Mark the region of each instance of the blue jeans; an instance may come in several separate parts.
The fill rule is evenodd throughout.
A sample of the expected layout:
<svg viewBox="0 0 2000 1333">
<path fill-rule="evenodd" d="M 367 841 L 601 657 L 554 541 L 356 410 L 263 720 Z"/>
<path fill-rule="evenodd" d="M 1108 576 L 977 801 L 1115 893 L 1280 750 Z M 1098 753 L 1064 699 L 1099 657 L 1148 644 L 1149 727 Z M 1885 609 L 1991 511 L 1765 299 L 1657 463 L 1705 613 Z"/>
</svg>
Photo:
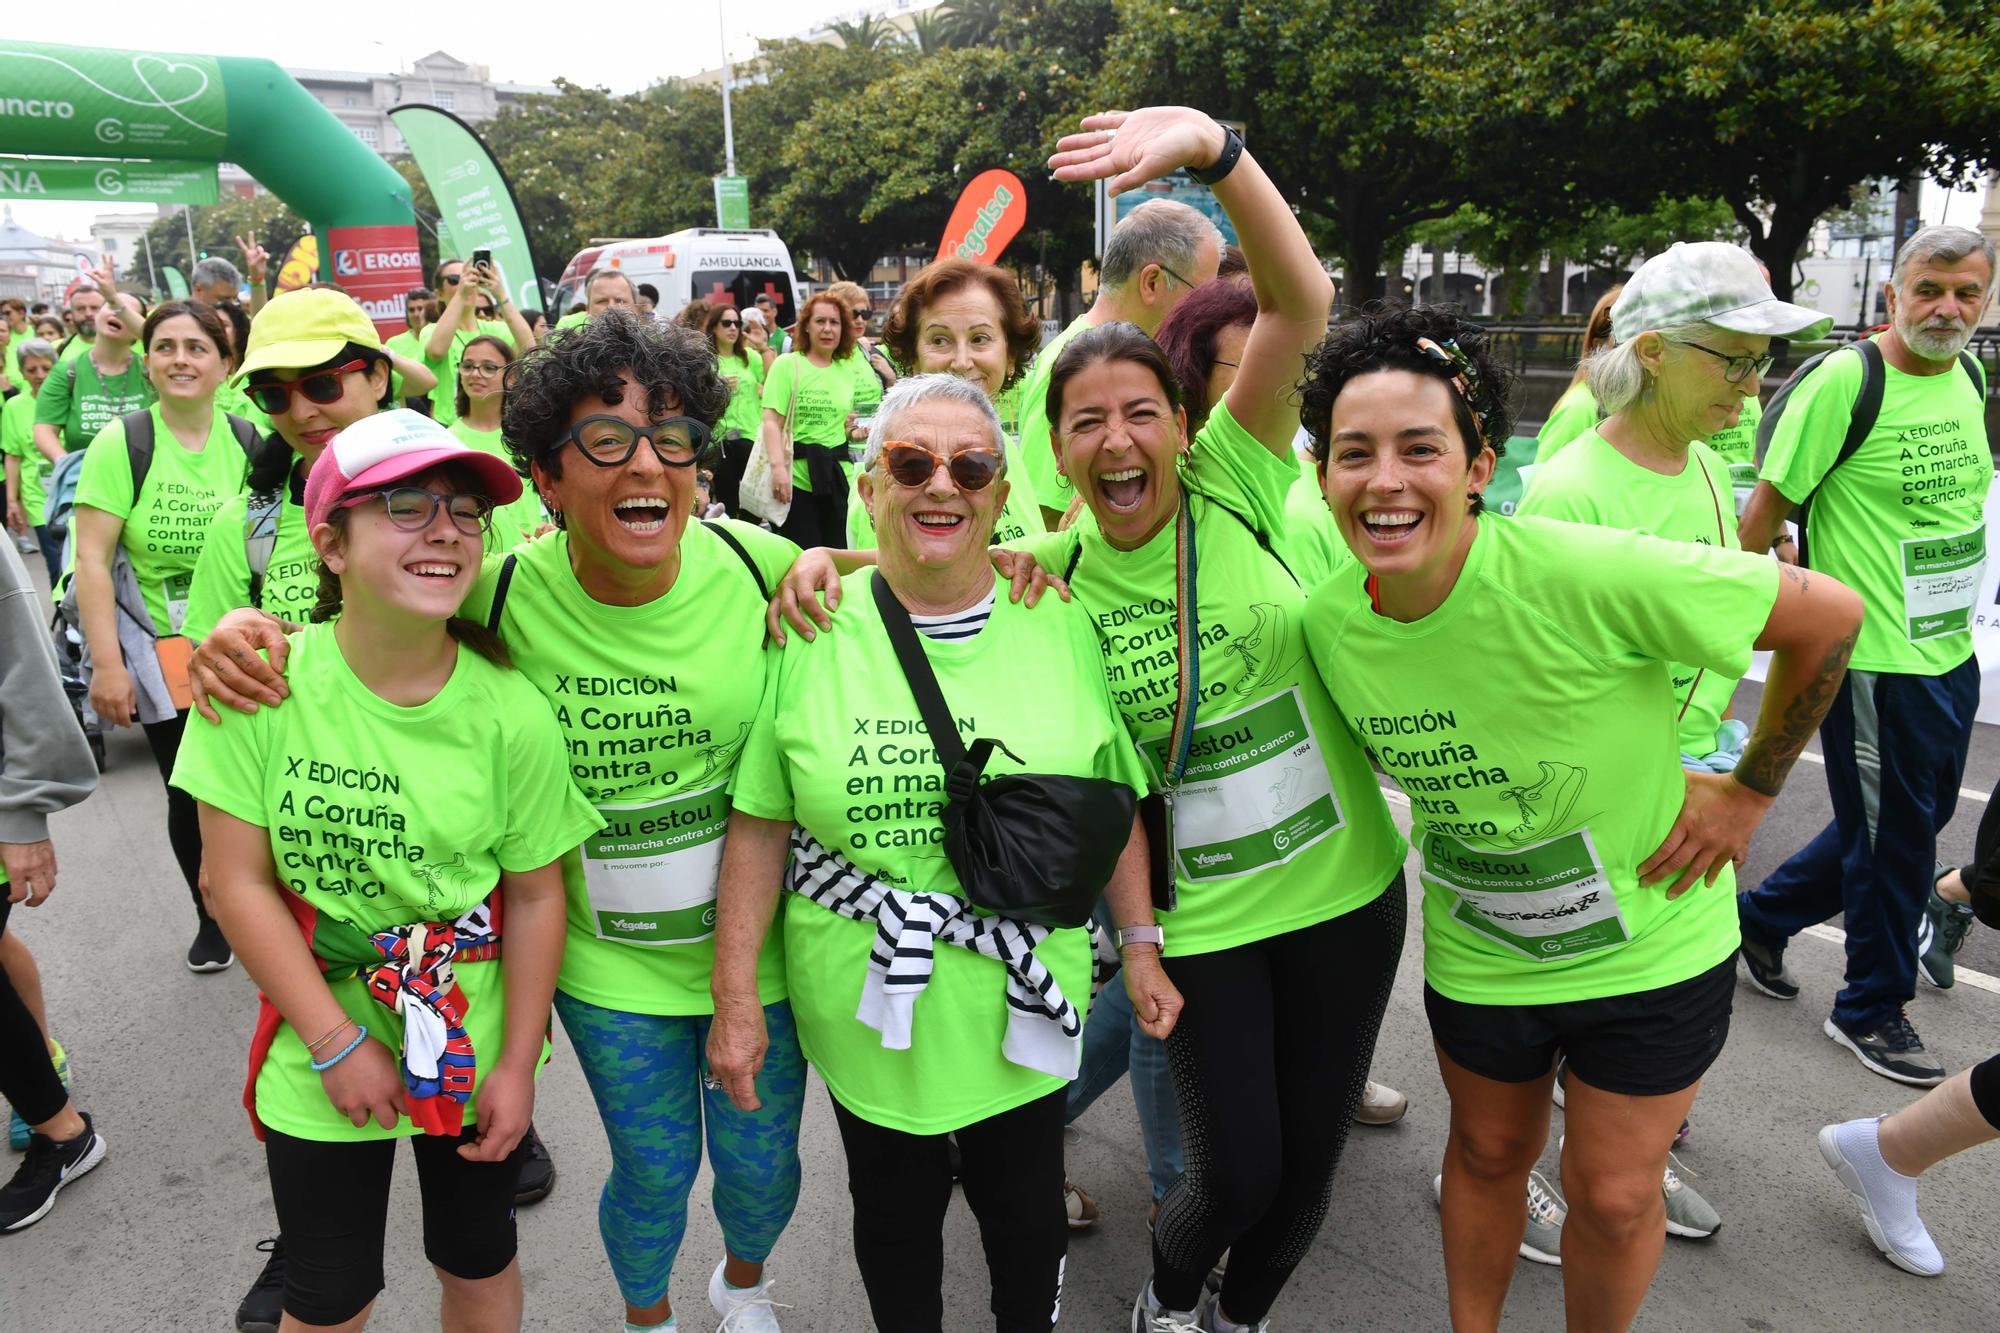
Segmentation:
<svg viewBox="0 0 2000 1333">
<path fill-rule="evenodd" d="M 36 525 L 33 530 L 48 572 L 52 588 L 60 581 L 63 549 L 63 541 L 55 536 L 51 528 L 46 525 Z"/>
<path fill-rule="evenodd" d="M 1129 1071 L 1146 1154 L 1153 1200 L 1158 1203 L 1185 1168 L 1174 1084 L 1167 1066 L 1166 1044 L 1147 1035 L 1138 1026 L 1122 976 L 1114 977 L 1092 1003 L 1085 1024 L 1080 1072 L 1068 1089 L 1066 1123 L 1074 1123 L 1095 1100 Z M 1109 914 L 1099 905 L 1099 923 L 1111 930 Z"/>
<path fill-rule="evenodd" d="M 1940 677 L 1849 671 L 1819 731 L 1835 818 L 1809 843 L 1737 901 L 1745 936 L 1768 947 L 1780 946 L 1804 928 L 1842 914 L 1846 936 L 1846 984 L 1834 1001 L 1832 1021 L 1850 1033 L 1864 1033 L 1895 1016 L 1915 995 L 1917 925 L 1934 881 L 1937 836 L 1955 810 L 1979 698 L 1980 670 L 1974 657 Z"/>
</svg>

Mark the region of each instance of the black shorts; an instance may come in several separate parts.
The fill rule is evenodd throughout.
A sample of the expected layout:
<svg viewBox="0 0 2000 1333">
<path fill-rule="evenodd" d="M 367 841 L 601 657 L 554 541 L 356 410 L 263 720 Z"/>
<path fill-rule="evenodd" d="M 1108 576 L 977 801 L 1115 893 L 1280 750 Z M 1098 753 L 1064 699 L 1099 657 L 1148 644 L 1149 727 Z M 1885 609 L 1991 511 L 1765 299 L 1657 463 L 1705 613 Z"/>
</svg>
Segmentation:
<svg viewBox="0 0 2000 1333">
<path fill-rule="evenodd" d="M 1619 1095 L 1656 1096 L 1678 1092 L 1696 1083 L 1718 1056 L 1727 1037 L 1735 990 L 1735 953 L 1730 958 L 1689 979 L 1643 992 L 1543 1005 L 1489 1005 L 1465 1003 L 1445 997 L 1426 984 L 1423 998 L 1435 1042 L 1452 1061 L 1476 1075 L 1501 1082 L 1525 1083 L 1547 1076 L 1560 1053 L 1577 1076 L 1594 1088 Z"/>
<path fill-rule="evenodd" d="M 525 1157 L 526 1139 L 507 1159 L 492 1163 L 466 1161 L 456 1150 L 476 1136 L 470 1127 L 463 1135 L 346 1142 L 302 1140 L 267 1128 L 265 1146 L 275 1208 L 286 1246 L 284 1311 L 309 1324 L 340 1324 L 360 1313 L 384 1287 L 383 1257 L 392 1170 L 398 1141 L 409 1141 L 416 1160 L 422 1201 L 424 1248 L 430 1263 L 455 1277 L 474 1281 L 499 1274 L 517 1254 L 513 1196 Z"/>
</svg>

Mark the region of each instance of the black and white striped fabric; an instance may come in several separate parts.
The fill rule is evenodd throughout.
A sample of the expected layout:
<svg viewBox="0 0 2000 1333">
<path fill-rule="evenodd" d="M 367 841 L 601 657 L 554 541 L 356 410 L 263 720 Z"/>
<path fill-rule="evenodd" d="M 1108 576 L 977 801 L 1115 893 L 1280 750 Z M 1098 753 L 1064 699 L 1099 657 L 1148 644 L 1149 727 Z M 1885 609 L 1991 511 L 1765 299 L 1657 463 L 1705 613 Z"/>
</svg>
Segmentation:
<svg viewBox="0 0 2000 1333">
<path fill-rule="evenodd" d="M 881 1046 L 894 1050 L 910 1049 L 914 1002 L 930 981 L 937 942 L 965 948 L 1001 962 L 1007 970 L 1007 1024 L 1001 1052 L 1009 1062 L 1070 1081 L 1078 1075 L 1081 1050 L 1082 1017 L 1033 950 L 1053 932 L 1047 927 L 1003 917 L 976 914 L 967 902 L 949 893 L 905 891 L 880 881 L 820 844 L 806 829 L 794 827 L 787 888 L 848 919 L 874 922 L 876 930 L 857 1019 L 881 1033 Z M 1087 925 L 1093 952 L 1093 984 L 1099 986 L 1118 969 L 1117 953 L 1094 921 Z"/>
<path fill-rule="evenodd" d="M 990 590 L 980 602 L 963 610 L 936 616 L 910 615 L 912 626 L 920 633 L 933 640 L 952 642 L 968 640 L 974 637 L 984 628 L 996 605 L 996 592 Z"/>
</svg>

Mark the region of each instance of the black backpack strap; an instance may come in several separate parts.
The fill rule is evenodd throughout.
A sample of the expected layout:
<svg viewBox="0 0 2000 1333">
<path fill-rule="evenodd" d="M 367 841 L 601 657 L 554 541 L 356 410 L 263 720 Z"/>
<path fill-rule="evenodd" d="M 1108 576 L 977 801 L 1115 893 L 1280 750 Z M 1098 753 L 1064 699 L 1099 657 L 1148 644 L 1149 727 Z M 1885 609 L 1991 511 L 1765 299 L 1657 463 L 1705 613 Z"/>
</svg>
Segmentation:
<svg viewBox="0 0 2000 1333">
<path fill-rule="evenodd" d="M 1062 575 L 1063 581 L 1066 583 L 1072 580 L 1075 572 L 1079 565 L 1082 553 L 1082 545 L 1080 539 L 1073 548 Z"/>
<path fill-rule="evenodd" d="M 1979 362 L 1969 351 L 1963 350 L 1959 353 L 1959 363 L 1971 381 L 1975 391 L 1983 400 L 1986 395 L 1986 388 L 1982 369 Z"/>
<path fill-rule="evenodd" d="M 503 560 L 486 623 L 489 632 L 498 633 L 503 609 L 511 580 L 514 574 L 517 562 L 517 555 L 509 554 Z"/>
<path fill-rule="evenodd" d="M 723 525 L 717 522 L 704 519 L 701 524 L 713 533 L 734 551 L 749 572 L 757 587 L 760 599 L 768 603 L 771 596 L 761 571 L 741 542 Z"/>
<path fill-rule="evenodd" d="M 149 408 L 124 414 L 120 419 L 124 429 L 132 479 L 132 489 L 135 505 L 139 493 L 148 474 L 155 450 L 155 438 L 153 418 Z"/>
<path fill-rule="evenodd" d="M 872 573 L 873 595 L 897 658 L 946 774 L 950 775 L 968 755 L 960 739 L 933 670 L 923 650 L 907 610 L 895 595 L 878 569 Z"/>
<path fill-rule="evenodd" d="M 1884 355 L 1874 339 L 1863 338 L 1854 345 L 1864 361 L 1862 384 L 1853 409 L 1847 432 L 1830 472 L 1852 457 L 1866 440 L 1879 418 L 1885 391 L 1886 373 Z"/>
<path fill-rule="evenodd" d="M 244 454 L 247 462 L 254 462 L 262 445 L 262 438 L 256 426 L 248 419 L 229 413 L 224 413 L 232 434 Z"/>
</svg>

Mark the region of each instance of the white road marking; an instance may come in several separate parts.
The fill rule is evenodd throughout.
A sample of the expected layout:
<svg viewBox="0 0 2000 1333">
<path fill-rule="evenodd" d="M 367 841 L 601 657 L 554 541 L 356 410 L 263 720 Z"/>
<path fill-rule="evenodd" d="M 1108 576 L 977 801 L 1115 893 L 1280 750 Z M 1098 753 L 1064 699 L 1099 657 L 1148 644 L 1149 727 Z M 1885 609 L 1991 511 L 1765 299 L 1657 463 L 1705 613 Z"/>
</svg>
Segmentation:
<svg viewBox="0 0 2000 1333">
<path fill-rule="evenodd" d="M 1989 802 L 1990 794 L 1961 787 L 1958 792 L 1961 799 L 1973 801 L 1984 804 Z M 1799 757 L 1804 760 L 1824 766 L 1825 762 L 1823 755 L 1809 751 L 1802 751 Z"/>
</svg>

